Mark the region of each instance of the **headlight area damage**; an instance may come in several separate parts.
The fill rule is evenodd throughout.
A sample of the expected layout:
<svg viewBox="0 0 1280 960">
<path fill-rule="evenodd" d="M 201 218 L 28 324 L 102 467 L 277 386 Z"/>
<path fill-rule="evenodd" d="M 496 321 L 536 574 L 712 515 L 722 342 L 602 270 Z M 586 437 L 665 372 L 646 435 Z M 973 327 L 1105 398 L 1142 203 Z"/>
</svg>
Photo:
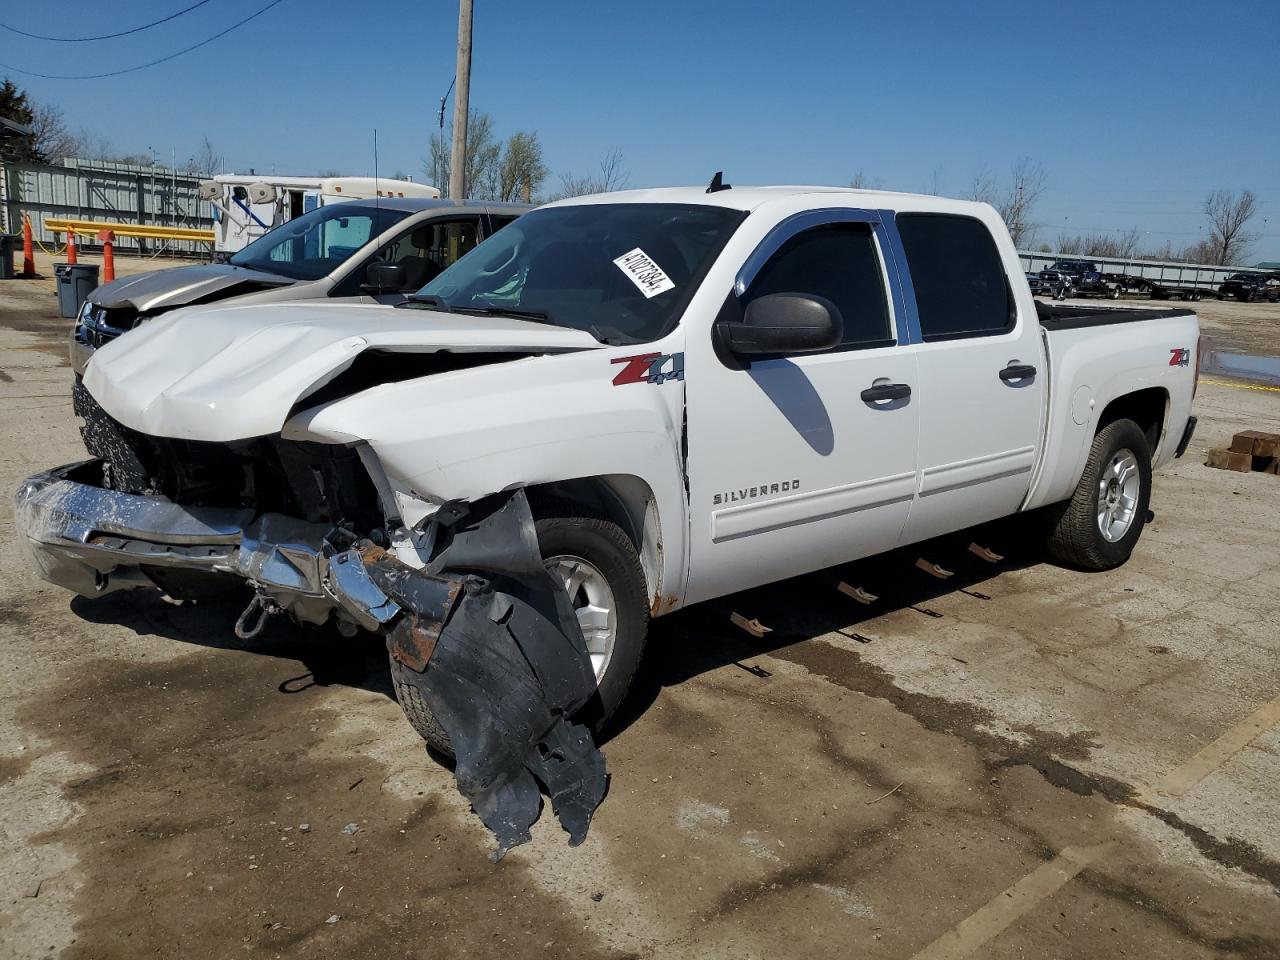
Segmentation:
<svg viewBox="0 0 1280 960">
<path fill-rule="evenodd" d="M 144 443 L 113 423 L 111 464 L 96 458 L 26 479 L 16 495 L 16 523 L 37 571 L 45 579 L 89 597 L 128 588 L 158 587 L 173 597 L 195 597 L 212 585 L 245 581 L 255 593 L 235 629 L 244 638 L 258 633 L 269 614 L 284 612 L 303 622 L 324 623 L 332 617 L 348 635 L 358 626 L 385 635 L 399 692 L 430 712 L 453 746 L 458 787 L 497 840 L 493 860 L 529 838 L 545 789 L 572 845 L 581 843 L 607 787 L 605 764 L 588 728 L 570 719 L 597 696 L 596 681 L 580 625 L 563 583 L 542 565 L 532 513 L 523 490 L 443 506 L 411 532 L 394 528 L 398 518 L 348 516 L 343 499 L 370 503 L 349 488 L 355 482 L 371 483 L 354 450 L 261 438 L 248 451 L 237 444 L 184 445 L 164 458 L 169 472 L 156 472 Z M 384 546 L 411 535 L 421 566 L 407 564 Z"/>
</svg>

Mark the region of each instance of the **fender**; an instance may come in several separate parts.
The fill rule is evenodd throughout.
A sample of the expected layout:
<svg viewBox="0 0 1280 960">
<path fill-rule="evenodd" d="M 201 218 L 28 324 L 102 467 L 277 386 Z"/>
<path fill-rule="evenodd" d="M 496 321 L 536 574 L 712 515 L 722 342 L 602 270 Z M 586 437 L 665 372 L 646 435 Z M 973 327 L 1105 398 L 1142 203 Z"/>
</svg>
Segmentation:
<svg viewBox="0 0 1280 960">
<path fill-rule="evenodd" d="M 661 558 L 650 598 L 664 597 L 664 609 L 673 609 L 682 599 L 687 548 L 687 511 L 682 450 L 684 383 L 674 376 L 652 376 L 615 386 L 615 378 L 633 362 L 636 347 L 616 347 L 578 353 L 529 357 L 496 366 L 455 371 L 377 387 L 297 413 L 283 426 L 283 438 L 329 443 L 365 442 L 375 455 L 391 489 L 428 501 L 469 500 L 519 486 L 538 486 L 590 478 L 635 477 L 651 490 L 658 517 L 656 540 Z M 673 359 L 678 334 L 644 351 Z M 669 358 L 664 372 L 670 372 L 676 361 Z M 648 358 L 646 372 L 656 362 Z"/>
</svg>

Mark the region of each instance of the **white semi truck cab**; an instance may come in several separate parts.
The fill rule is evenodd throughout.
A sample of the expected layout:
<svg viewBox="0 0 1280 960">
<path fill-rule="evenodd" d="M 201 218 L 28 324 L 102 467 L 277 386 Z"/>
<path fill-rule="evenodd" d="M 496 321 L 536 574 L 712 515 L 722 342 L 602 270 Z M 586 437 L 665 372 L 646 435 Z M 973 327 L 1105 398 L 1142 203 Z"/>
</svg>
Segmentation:
<svg viewBox="0 0 1280 960">
<path fill-rule="evenodd" d="M 645 189 L 562 201 L 526 214 L 448 268 L 400 308 L 308 302 L 176 309 L 98 350 L 86 369 L 87 443 L 95 459 L 30 478 L 18 493 L 18 524 L 44 578 L 88 596 L 148 586 L 179 595 L 190 583 L 230 575 L 250 582 L 265 608 L 308 622 L 379 629 L 380 593 L 350 589 L 335 572 L 334 530 L 376 545 L 408 568 L 422 569 L 440 547 L 433 519 L 494 494 L 523 489 L 536 519 L 540 551 L 573 600 L 597 677 L 603 717 L 621 703 L 640 659 L 648 620 L 700 601 L 900 547 L 998 518 L 1044 509 L 1056 558 L 1092 570 L 1123 564 L 1143 531 L 1154 470 L 1182 453 L 1193 429 L 1199 324 L 1190 310 L 1080 309 L 1035 303 L 1004 224 L 989 205 L 923 196 L 818 187 L 727 188 Z"/>
</svg>

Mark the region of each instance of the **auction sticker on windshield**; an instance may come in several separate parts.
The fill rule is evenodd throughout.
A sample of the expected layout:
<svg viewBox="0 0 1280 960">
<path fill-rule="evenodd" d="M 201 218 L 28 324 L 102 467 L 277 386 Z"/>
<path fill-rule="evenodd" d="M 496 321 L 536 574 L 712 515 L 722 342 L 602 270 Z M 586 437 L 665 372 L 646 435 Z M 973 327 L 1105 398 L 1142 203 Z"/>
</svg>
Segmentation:
<svg viewBox="0 0 1280 960">
<path fill-rule="evenodd" d="M 632 281 L 647 299 L 674 288 L 675 284 L 656 263 L 639 247 L 617 258 L 613 261 Z"/>
</svg>

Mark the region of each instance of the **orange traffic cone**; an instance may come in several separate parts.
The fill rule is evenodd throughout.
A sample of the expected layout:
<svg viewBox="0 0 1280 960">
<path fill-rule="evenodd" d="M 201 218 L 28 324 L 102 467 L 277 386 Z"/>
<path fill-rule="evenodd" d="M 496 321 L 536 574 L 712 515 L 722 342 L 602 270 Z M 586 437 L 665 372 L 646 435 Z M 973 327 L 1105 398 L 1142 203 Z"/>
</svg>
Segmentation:
<svg viewBox="0 0 1280 960">
<path fill-rule="evenodd" d="M 114 232 L 110 230 L 103 230 L 99 232 L 99 237 L 103 243 L 103 256 L 102 283 L 112 282 L 115 278 L 113 250 Z"/>
<path fill-rule="evenodd" d="M 23 277 L 28 278 L 35 277 L 34 255 L 32 229 L 29 215 L 23 217 Z"/>
</svg>

